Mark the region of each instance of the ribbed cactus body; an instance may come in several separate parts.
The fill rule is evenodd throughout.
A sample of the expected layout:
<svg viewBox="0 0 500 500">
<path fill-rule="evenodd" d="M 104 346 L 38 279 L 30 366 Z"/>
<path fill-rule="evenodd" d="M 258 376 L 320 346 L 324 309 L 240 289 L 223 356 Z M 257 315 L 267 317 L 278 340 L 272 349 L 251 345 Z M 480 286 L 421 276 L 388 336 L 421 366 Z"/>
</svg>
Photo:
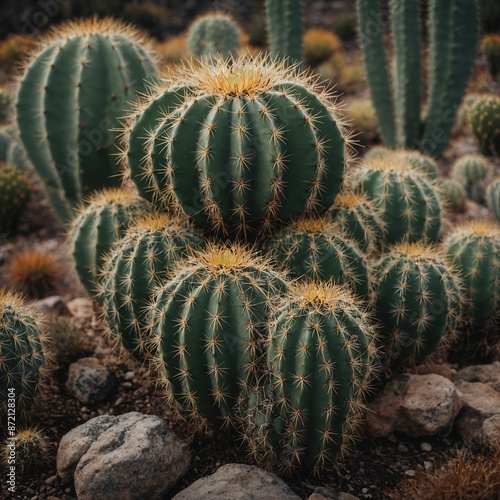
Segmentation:
<svg viewBox="0 0 500 500">
<path fill-rule="evenodd" d="M 39 319 L 34 312 L 24 305 L 21 297 L 4 291 L 0 291 L 0 367 L 0 410 L 3 415 L 7 415 L 8 399 L 12 393 L 9 389 L 14 389 L 15 410 L 16 422 L 23 419 L 31 407 L 39 392 L 45 366 L 48 360 L 48 347 L 47 340 L 39 327 Z"/>
<path fill-rule="evenodd" d="M 495 224 L 484 221 L 476 221 L 456 228 L 446 239 L 444 243 L 445 253 L 447 257 L 461 275 L 470 304 L 466 317 L 473 325 L 479 328 L 486 327 L 498 328 L 497 320 L 500 315 L 500 228 Z"/>
<path fill-rule="evenodd" d="M 0 233 L 6 233 L 12 231 L 16 226 L 25 210 L 30 197 L 31 192 L 29 182 L 25 174 L 14 166 L 7 164 L 0 164 Z"/>
<path fill-rule="evenodd" d="M 100 280 L 101 290 L 99 298 L 104 306 L 108 323 L 113 337 L 119 341 L 120 345 L 140 361 L 147 360 L 152 347 L 148 344 L 150 324 L 147 315 L 157 288 L 165 283 L 176 261 L 189 255 L 190 251 L 204 247 L 204 241 L 178 221 L 171 219 L 166 215 L 153 214 L 138 220 L 126 233 L 124 237 L 117 243 L 107 257 Z"/>
<path fill-rule="evenodd" d="M 312 219 L 306 218 L 299 219 L 274 234 L 266 241 L 265 248 L 272 259 L 289 271 L 292 277 L 321 281 L 332 281 L 337 284 L 348 284 L 359 297 L 367 297 L 369 290 L 369 277 L 363 254 L 355 243 L 342 236 L 340 226 L 332 222 L 329 217 Z"/>
<path fill-rule="evenodd" d="M 487 197 L 486 195 L 488 206 L 496 218 L 496 219 L 500 221 L 500 179 L 496 179 L 488 186 L 487 193 Z"/>
<path fill-rule="evenodd" d="M 255 262 L 250 253 L 238 247 L 216 247 L 197 254 L 177 272 L 171 281 L 162 286 L 156 298 L 153 314 L 154 331 L 157 335 L 159 373 L 169 398 L 176 401 L 185 412 L 196 420 L 203 419 L 215 424 L 230 423 L 234 415 L 233 408 L 242 390 L 256 374 L 259 343 L 264 321 L 268 318 L 272 301 L 277 295 L 285 292 L 286 284 L 275 271 L 265 265 Z"/>
<path fill-rule="evenodd" d="M 10 121 L 13 109 L 13 98 L 11 93 L 7 89 L 0 88 L 0 123 L 6 124 Z"/>
<path fill-rule="evenodd" d="M 311 471 L 318 474 L 330 469 L 335 461 L 343 457 L 348 451 L 361 415 L 364 399 L 375 364 L 374 330 L 363 308 L 352 295 L 340 287 L 306 283 L 284 299 L 281 306 L 273 315 L 270 324 L 267 351 L 267 361 L 270 373 L 269 380 L 263 378 L 257 386 L 250 389 L 248 399 L 241 404 L 242 415 L 245 420 L 245 437 L 253 455 L 262 465 L 271 466 L 284 473 Z"/>
<path fill-rule="evenodd" d="M 480 203 L 484 201 L 484 186 L 482 182 L 486 177 L 488 173 L 488 166 L 484 158 L 480 155 L 465 155 L 457 160 L 453 165 L 452 170 L 453 177 L 463 183 L 467 192 L 469 198 L 474 201 Z"/>
<path fill-rule="evenodd" d="M 116 140 L 119 119 L 130 110 L 131 103 L 138 93 L 145 89 L 145 80 L 153 78 L 156 74 L 154 64 L 142 44 L 143 39 L 129 27 L 109 20 L 92 20 L 68 24 L 55 31 L 27 66 L 18 90 L 16 106 L 18 127 L 29 158 L 44 181 L 48 196 L 61 220 L 66 223 L 72 220 L 74 210 L 92 191 L 119 185 Z"/>
<path fill-rule="evenodd" d="M 482 48 L 483 52 L 486 57 L 490 74 L 495 78 L 500 74 L 500 35 L 495 34 L 491 34 L 485 36 L 482 41 Z"/>
<path fill-rule="evenodd" d="M 480 98 L 472 107 L 469 114 L 470 125 L 473 133 L 483 150 L 487 154 L 494 154 L 500 157 L 500 97 L 491 95 Z"/>
<path fill-rule="evenodd" d="M 148 211 L 148 204 L 136 195 L 132 190 L 126 189 L 113 188 L 96 193 L 90 197 L 87 203 L 76 217 L 72 224 L 70 235 L 72 253 L 80 280 L 90 294 L 96 297 L 97 293 L 97 278 L 105 259 L 106 254 L 111 250 L 112 245 L 122 237 L 127 229 L 132 223 L 133 219 Z"/>
<path fill-rule="evenodd" d="M 402 240 L 413 241 L 424 239 L 431 241 L 437 241 L 441 227 L 442 207 L 437 190 L 426 176 L 417 172 L 405 163 L 391 159 L 387 160 L 382 158 L 365 164 L 358 170 L 355 182 L 355 189 L 366 194 L 380 211 L 381 217 L 385 225 L 385 231 L 384 239 L 386 243 L 395 243 Z"/>
<path fill-rule="evenodd" d="M 223 57 L 227 57 L 236 54 L 239 49 L 239 31 L 237 26 L 230 16 L 219 13 L 205 15 L 194 21 L 188 32 L 188 48 L 191 53 L 196 56 L 212 56 L 219 55 Z"/>
<path fill-rule="evenodd" d="M 414 168 L 418 171 L 426 175 L 429 179 L 434 180 L 438 178 L 439 174 L 439 169 L 437 164 L 434 159 L 417 151 L 401 151 L 397 153 L 397 157 L 403 161 L 407 162 Z"/>
<path fill-rule="evenodd" d="M 440 257 L 437 248 L 429 247 L 418 244 L 397 244 L 373 263 L 374 285 L 374 303 L 375 315 L 381 326 L 379 339 L 388 364 L 403 363 L 408 360 L 419 363 L 446 342 L 447 338 L 453 335 L 461 321 L 463 300 L 461 282 L 448 263 Z"/>
<path fill-rule="evenodd" d="M 230 67 L 220 60 L 214 65 L 178 75 L 178 80 L 185 83 L 168 87 L 146 102 L 141 112 L 133 117 L 126 135 L 128 161 L 133 179 L 142 195 L 158 204 L 159 199 L 167 206 L 177 204 L 197 223 L 214 231 L 245 233 L 253 229 L 266 229 L 279 220 L 286 221 L 304 212 L 324 212 L 332 204 L 340 188 L 344 170 L 344 155 L 345 139 L 334 109 L 328 99 L 316 96 L 314 88 L 282 66 L 277 66 L 266 60 L 240 58 Z"/>
<path fill-rule="evenodd" d="M 441 189 L 442 193 L 446 206 L 459 211 L 463 210 L 466 202 L 467 196 L 466 192 L 461 183 L 454 179 L 445 179 L 441 184 Z"/>
</svg>

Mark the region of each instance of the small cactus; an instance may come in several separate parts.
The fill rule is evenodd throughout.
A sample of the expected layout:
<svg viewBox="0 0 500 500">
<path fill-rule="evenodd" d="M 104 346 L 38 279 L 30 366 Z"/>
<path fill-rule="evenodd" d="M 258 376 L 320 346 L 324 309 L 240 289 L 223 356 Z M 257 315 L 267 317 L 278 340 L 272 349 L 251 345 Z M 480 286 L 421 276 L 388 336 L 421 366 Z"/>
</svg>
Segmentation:
<svg viewBox="0 0 500 500">
<path fill-rule="evenodd" d="M 12 165 L 0 163 L 0 233 L 8 233 L 15 229 L 26 208 L 31 192 L 29 182 L 25 174 Z"/>
<path fill-rule="evenodd" d="M 484 189 L 483 182 L 488 173 L 488 165 L 484 158 L 480 155 L 472 155 L 466 155 L 458 159 L 453 165 L 452 170 L 452 174 L 455 179 L 462 181 L 465 185 L 466 190 L 469 198 L 474 201 L 480 203 L 484 202 Z"/>
<path fill-rule="evenodd" d="M 496 218 L 496 219 L 500 221 L 500 178 L 496 178 L 488 187 L 486 197 L 488 206 L 493 214 Z"/>
<path fill-rule="evenodd" d="M 233 19 L 228 15 L 221 13 L 210 13 L 200 17 L 193 22 L 188 31 L 188 49 L 190 53 L 196 56 L 214 56 L 218 55 L 224 58 L 237 55 L 240 47 L 240 35 L 238 27 Z"/>
<path fill-rule="evenodd" d="M 317 66 L 329 60 L 337 66 L 341 65 L 345 62 L 342 53 L 340 40 L 338 38 L 334 33 L 328 30 L 319 28 L 308 29 L 304 34 L 303 43 L 304 61 L 306 65 Z"/>
<path fill-rule="evenodd" d="M 14 463 L 18 475 L 26 477 L 38 471 L 47 464 L 49 457 L 49 441 L 43 432 L 37 427 L 28 427 L 17 431 L 13 437 L 6 440 L 3 445 L 2 454 L 2 460 L 5 465 Z"/>
<path fill-rule="evenodd" d="M 466 191 L 461 183 L 454 179 L 446 179 L 441 182 L 441 190 L 444 201 L 447 207 L 457 211 L 461 211 L 465 208 L 465 204 L 467 197 Z"/>
<path fill-rule="evenodd" d="M 469 116 L 471 128 L 473 133 L 483 150 L 485 154 L 494 154 L 500 157 L 500 97 L 491 95 L 493 96 L 485 96 L 476 101 L 470 111 Z"/>
<path fill-rule="evenodd" d="M 11 93 L 7 90 L 3 88 L 0 88 L 0 124 L 5 124 L 10 121 L 13 109 L 13 98 Z"/>
<path fill-rule="evenodd" d="M 437 164 L 435 160 L 431 157 L 417 151 L 397 151 L 396 153 L 399 158 L 403 161 L 407 162 L 413 167 L 420 172 L 426 175 L 429 179 L 434 180 L 438 178 L 439 174 L 439 169 Z"/>
<path fill-rule="evenodd" d="M 113 244 L 123 236 L 126 230 L 132 223 L 133 218 L 149 210 L 147 202 L 138 197 L 133 190 L 126 188 L 111 188 L 93 194 L 87 201 L 73 222 L 70 232 L 70 238 L 71 250 L 80 279 L 87 291 L 94 297 L 97 293 L 97 278 L 104 260 L 105 255 L 109 252 Z"/>
<path fill-rule="evenodd" d="M 486 58 L 488 65 L 489 71 L 492 77 L 495 78 L 500 74 L 500 35 L 496 34 L 489 34 L 484 37 L 481 44 L 483 52 Z"/>
</svg>

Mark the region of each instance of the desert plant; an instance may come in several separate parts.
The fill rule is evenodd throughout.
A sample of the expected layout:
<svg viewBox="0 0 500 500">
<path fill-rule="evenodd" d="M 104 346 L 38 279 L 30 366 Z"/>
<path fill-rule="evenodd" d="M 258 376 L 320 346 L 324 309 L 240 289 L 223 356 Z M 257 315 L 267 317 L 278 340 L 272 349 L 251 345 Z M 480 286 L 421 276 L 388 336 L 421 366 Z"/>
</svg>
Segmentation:
<svg viewBox="0 0 500 500">
<path fill-rule="evenodd" d="M 362 64 L 355 62 L 341 66 L 339 73 L 338 83 L 342 90 L 348 94 L 358 93 L 363 91 L 366 87 L 366 78 L 364 69 Z"/>
<path fill-rule="evenodd" d="M 78 274 L 83 285 L 91 295 L 96 296 L 97 292 L 97 278 L 106 255 L 111 249 L 112 245 L 122 237 L 127 229 L 132 224 L 133 218 L 149 211 L 148 202 L 138 197 L 135 191 L 129 188 L 111 188 L 102 191 L 98 191 L 89 197 L 76 215 L 70 230 L 70 246 Z"/>
<path fill-rule="evenodd" d="M 362 303 L 342 287 L 307 282 L 295 286 L 280 302 L 269 323 L 266 351 L 269 374 L 248 389 L 248 395 L 240 404 L 241 417 L 244 422 L 244 437 L 253 456 L 260 465 L 272 467 L 285 474 L 308 471 L 318 474 L 331 469 L 332 465 L 342 459 L 349 450 L 362 415 L 364 399 L 376 368 L 375 332 Z"/>
<path fill-rule="evenodd" d="M 484 187 L 483 183 L 488 173 L 488 165 L 485 160 L 481 155 L 476 155 L 472 154 L 463 156 L 456 161 L 452 167 L 452 172 L 453 178 L 462 182 L 465 186 L 469 198 L 474 201 L 480 203 L 484 201 Z"/>
<path fill-rule="evenodd" d="M 239 30 L 234 20 L 229 16 L 225 14 L 216 12 L 203 15 L 194 21 L 189 29 L 187 43 L 189 51 L 196 56 L 220 56 L 224 58 L 236 55 L 240 47 Z"/>
<path fill-rule="evenodd" d="M 14 166 L 4 163 L 0 163 L 0 232 L 7 233 L 13 230 L 17 225 L 26 208 L 31 192 L 30 185 L 26 175 Z"/>
<path fill-rule="evenodd" d="M 355 15 L 350 13 L 340 13 L 334 17 L 332 26 L 335 34 L 344 42 L 350 42 L 356 38 L 357 30 L 356 31 L 357 24 L 357 20 Z"/>
<path fill-rule="evenodd" d="M 423 128 L 421 124 L 421 59 L 419 9 L 419 2 L 392 0 L 389 5 L 394 53 L 394 69 L 392 86 L 384 44 L 384 26 L 378 0 L 358 0 L 357 5 L 361 43 L 367 76 L 382 138 L 385 144 L 392 148 L 417 148 L 436 157 L 441 155 L 450 134 L 457 108 L 465 91 L 474 59 L 478 33 L 477 21 L 478 15 L 476 1 L 458 0 L 452 1 L 430 0 L 428 26 L 429 34 L 429 95 L 427 105 L 427 114 Z M 435 139 L 437 130 L 440 134 L 439 140 Z"/>
<path fill-rule="evenodd" d="M 462 283 L 452 268 L 444 259 L 440 258 L 438 248 L 431 246 L 426 246 L 420 243 L 404 243 L 394 246 L 372 263 L 374 278 L 374 305 L 375 315 L 381 327 L 379 340 L 388 365 L 409 361 L 420 363 L 428 356 L 453 337 L 461 324 L 463 299 Z"/>
<path fill-rule="evenodd" d="M 43 42 L 34 58 L 27 64 L 18 89 L 16 107 L 19 130 L 30 160 L 42 178 L 49 198 L 61 220 L 68 224 L 73 218 L 75 210 L 92 191 L 119 185 L 115 140 L 119 119 L 128 111 L 137 94 L 145 88 L 145 80 L 156 76 L 155 66 L 148 52 L 148 44 L 144 37 L 129 26 L 107 19 L 101 20 L 95 19 L 71 22 L 53 30 L 51 35 Z"/>
<path fill-rule="evenodd" d="M 181 34 L 170 38 L 157 45 L 157 51 L 162 62 L 169 64 L 177 64 L 183 60 L 186 56 L 187 50 L 187 38 L 185 34 Z"/>
<path fill-rule="evenodd" d="M 61 316 L 50 314 L 45 317 L 44 331 L 50 340 L 51 351 L 54 362 L 59 365 L 68 365 L 85 356 L 87 351 L 84 340 L 85 338 L 85 330 L 71 317 Z"/>
<path fill-rule="evenodd" d="M 490 74 L 494 79 L 500 72 L 500 35 L 493 34 L 491 35 L 487 35 L 483 38 L 482 43 L 482 51 L 486 57 Z"/>
<path fill-rule="evenodd" d="M 13 98 L 11 93 L 7 90 L 3 88 L 0 88 L 0 124 L 4 124 L 10 121 L 13 108 Z"/>
<path fill-rule="evenodd" d="M 471 111 L 476 102 L 481 98 L 481 94 L 477 93 L 467 93 L 464 97 L 460 107 L 458 111 L 458 120 L 463 129 L 470 129 L 470 121 Z"/>
<path fill-rule="evenodd" d="M 308 29 L 304 34 L 303 43 L 304 61 L 306 65 L 316 66 L 330 59 L 335 65 L 341 65 L 344 59 L 341 51 L 340 42 L 336 35 L 330 31 L 319 28 Z"/>
<path fill-rule="evenodd" d="M 472 132 L 483 150 L 485 154 L 494 154 L 500 157 L 500 97 L 492 95 L 490 96 L 485 96 L 477 100 L 470 110 L 469 119 Z"/>
<path fill-rule="evenodd" d="M 8 439 L 3 443 L 2 450 L 2 462 L 6 465 L 15 463 L 16 473 L 26 477 L 38 471 L 46 464 L 49 457 L 49 443 L 48 439 L 45 435 L 37 426 L 29 427 L 18 430 L 13 437 Z M 15 444 L 15 454 L 11 453 L 13 449 L 11 444 Z"/>
<path fill-rule="evenodd" d="M 224 60 L 213 60 L 200 66 L 186 67 L 152 95 L 131 117 L 124 133 L 124 159 L 128 164 L 131 176 L 142 196 L 150 200 L 160 210 L 177 205 L 200 226 L 222 233 L 245 235 L 253 230 L 267 230 L 278 220 L 286 221 L 305 212 L 322 213 L 330 207 L 340 189 L 345 166 L 348 138 L 334 105 L 327 94 L 321 92 L 308 78 L 299 76 L 283 63 L 275 64 L 267 58 L 241 57 L 228 66 Z"/>
<path fill-rule="evenodd" d="M 179 259 L 188 257 L 191 251 L 202 248 L 205 242 L 182 221 L 173 219 L 165 214 L 151 214 L 136 221 L 107 256 L 100 279 L 100 300 L 103 304 L 111 335 L 114 341 L 140 361 L 147 360 L 150 347 L 147 342 L 149 321 L 147 317 L 147 310 L 151 306 L 157 287 L 165 284 Z"/>
<path fill-rule="evenodd" d="M 381 145 L 377 145 L 370 148 L 366 153 L 363 158 L 363 162 L 369 162 L 376 159 L 384 158 L 388 158 L 393 154 L 393 150 Z"/>
<path fill-rule="evenodd" d="M 396 153 L 398 158 L 410 164 L 414 168 L 420 172 L 426 175 L 429 179 L 434 180 L 438 179 L 439 173 L 439 168 L 437 164 L 432 157 L 426 155 L 418 151 L 414 151 L 408 150 L 409 151 L 402 150 L 404 151 L 397 151 Z"/>
<path fill-rule="evenodd" d="M 441 190 L 446 206 L 458 211 L 462 211 L 464 209 L 467 196 L 466 192 L 462 184 L 454 179 L 446 179 L 441 182 Z"/>
<path fill-rule="evenodd" d="M 378 134 L 378 126 L 374 108 L 370 100 L 366 99 L 354 99 L 349 104 L 347 108 L 347 116 L 352 127 L 358 134 L 357 139 L 364 144 L 368 144 L 376 138 Z"/>
<path fill-rule="evenodd" d="M 24 59 L 25 59 L 35 44 L 35 40 L 33 38 L 26 36 L 17 34 L 13 34 L 1 41 L 0 42 L 0 63 L 8 67 L 12 68 L 16 63 L 20 63 Z"/>
<path fill-rule="evenodd" d="M 500 178 L 497 178 L 488 186 L 486 196 L 488 206 L 493 214 L 496 218 L 496 219 L 500 221 Z"/>
</svg>

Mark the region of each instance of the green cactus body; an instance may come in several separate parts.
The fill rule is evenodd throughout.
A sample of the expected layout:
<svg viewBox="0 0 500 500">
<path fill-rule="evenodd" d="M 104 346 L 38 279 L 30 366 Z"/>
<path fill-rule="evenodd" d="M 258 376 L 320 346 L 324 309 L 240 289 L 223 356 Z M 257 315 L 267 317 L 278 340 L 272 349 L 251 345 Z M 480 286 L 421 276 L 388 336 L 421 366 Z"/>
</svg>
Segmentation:
<svg viewBox="0 0 500 500">
<path fill-rule="evenodd" d="M 267 28 L 271 53 L 273 58 L 287 58 L 290 63 L 300 63 L 302 60 L 302 38 L 303 34 L 302 17 L 302 0 L 266 0 L 266 10 Z"/>
<path fill-rule="evenodd" d="M 493 78 L 496 78 L 500 73 L 500 35 L 492 34 L 485 36 L 482 41 L 482 50 L 486 57 L 488 64 L 489 71 Z"/>
<path fill-rule="evenodd" d="M 358 170 L 354 186 L 357 191 L 364 192 L 368 198 L 372 200 L 380 212 L 386 231 L 384 237 L 385 243 L 395 243 L 401 241 L 416 241 L 422 239 L 437 241 L 441 227 L 442 211 L 442 206 L 437 190 L 426 176 L 417 172 L 409 165 L 396 159 L 385 159 L 381 158 L 365 164 Z"/>
<path fill-rule="evenodd" d="M 479 155 L 465 155 L 455 162 L 452 168 L 452 174 L 455 179 L 464 183 L 469 198 L 474 201 L 480 203 L 484 202 L 484 187 L 482 182 L 486 177 L 488 173 L 488 166 L 484 158 Z"/>
<path fill-rule="evenodd" d="M 31 192 L 29 182 L 25 174 L 17 169 L 16 167 L 8 164 L 0 164 L 0 232 L 10 232 L 16 227 L 25 210 L 30 197 Z"/>
<path fill-rule="evenodd" d="M 274 297 L 286 291 L 286 284 L 278 274 L 265 264 L 255 260 L 251 253 L 240 247 L 211 247 L 197 254 L 187 262 L 179 264 L 179 268 L 171 281 L 161 287 L 156 297 L 153 313 L 154 330 L 157 334 L 159 374 L 170 400 L 178 403 L 183 411 L 197 421 L 207 421 L 213 424 L 231 423 L 234 418 L 233 408 L 243 389 L 256 374 L 257 369 L 258 343 Z"/>
<path fill-rule="evenodd" d="M 473 325 L 479 328 L 492 328 L 498 330 L 498 319 L 500 315 L 500 227 L 496 224 L 485 221 L 474 221 L 456 228 L 447 238 L 444 243 L 445 254 L 460 274 L 463 280 L 467 296 L 470 302 L 467 318 Z"/>
<path fill-rule="evenodd" d="M 417 151 L 400 151 L 402 152 L 397 152 L 397 156 L 403 161 L 407 162 L 413 167 L 420 172 L 426 175 L 429 179 L 434 180 L 438 179 L 439 173 L 439 169 L 437 164 L 432 158 Z"/>
<path fill-rule="evenodd" d="M 13 98 L 11 93 L 7 89 L 0 88 L 0 123 L 6 124 L 10 121 L 13 108 Z"/>
<path fill-rule="evenodd" d="M 25 418 L 33 403 L 38 395 L 49 356 L 47 339 L 40 329 L 39 319 L 35 313 L 24 305 L 21 297 L 12 293 L 0 289 L 0 367 L 0 413 L 6 416 L 9 405 L 10 394 L 15 394 L 11 397 L 15 402 L 16 415 L 19 421 Z"/>
<path fill-rule="evenodd" d="M 71 249 L 78 274 L 82 283 L 90 294 L 97 298 L 98 290 L 97 278 L 104 262 L 106 254 L 111 250 L 113 244 L 119 240 L 132 223 L 133 219 L 148 211 L 148 204 L 137 196 L 132 190 L 126 189 L 111 188 L 103 191 L 94 193 L 74 220 L 70 233 Z"/>
<path fill-rule="evenodd" d="M 221 61 L 180 73 L 176 79 L 146 102 L 139 114 L 132 117 L 125 139 L 131 175 L 140 192 L 153 201 L 161 199 L 167 207 L 177 203 L 196 223 L 215 231 L 244 234 L 248 231 L 269 229 L 273 223 L 307 212 L 322 213 L 332 205 L 341 185 L 344 170 L 346 140 L 334 107 L 327 96 L 315 96 L 316 88 L 284 67 L 273 64 L 268 59 L 240 58 L 229 67 Z"/>
<path fill-rule="evenodd" d="M 16 107 L 18 124 L 22 140 L 32 163 L 44 181 L 48 196 L 62 222 L 69 223 L 73 218 L 73 212 L 92 191 L 119 185 L 119 169 L 115 141 L 120 118 L 129 111 L 131 104 L 137 93 L 145 89 L 145 80 L 153 78 L 156 74 L 154 64 L 142 44 L 145 40 L 128 26 L 107 19 L 98 21 L 94 19 L 68 24 L 55 31 L 31 62 L 27 66 L 18 89 Z"/>
<path fill-rule="evenodd" d="M 362 253 L 355 243 L 341 236 L 341 228 L 328 217 L 322 218 L 301 218 L 277 232 L 266 241 L 265 247 L 270 257 L 280 265 L 287 269 L 292 277 L 324 281 L 332 281 L 337 284 L 348 284 L 357 296 L 366 297 L 369 291 L 369 280 L 368 271 Z"/>
<path fill-rule="evenodd" d="M 15 441 L 15 451 L 16 471 L 25 477 L 38 471 L 46 464 L 50 457 L 49 448 L 49 439 L 36 427 L 22 429 L 16 432 L 14 437 Z M 6 442 L 3 447 L 2 454 L 2 461 L 5 465 L 9 464 L 10 453 L 11 449 Z"/>
<path fill-rule="evenodd" d="M 466 192 L 461 183 L 460 183 L 454 179 L 445 179 L 441 184 L 441 190 L 443 194 L 443 197 L 447 206 L 455 210 L 460 211 L 464 209 L 467 196 Z"/>
<path fill-rule="evenodd" d="M 388 364 L 403 363 L 409 360 L 420 363 L 453 336 L 462 319 L 462 310 L 463 298 L 460 280 L 446 261 L 439 257 L 438 249 L 431 246 L 427 247 L 419 243 L 413 244 L 402 243 L 393 247 L 373 263 L 373 269 L 375 285 L 374 302 L 375 315 L 381 326 L 379 339 Z"/>
<path fill-rule="evenodd" d="M 500 221 L 500 178 L 496 178 L 488 187 L 486 197 L 488 206 L 496 218 L 496 219 Z"/>
<path fill-rule="evenodd" d="M 304 470 L 319 474 L 327 470 L 348 452 L 362 413 L 364 398 L 374 371 L 376 356 L 373 328 L 366 313 L 356 298 L 341 287 L 306 283 L 291 291 L 274 314 L 270 323 L 267 356 L 270 378 L 249 389 L 249 396 L 240 407 L 245 423 L 245 437 L 253 455 L 261 465 L 274 467 L 285 474 Z"/>
<path fill-rule="evenodd" d="M 101 289 L 100 298 L 104 306 L 109 327 L 114 340 L 141 362 L 148 360 L 151 347 L 148 343 L 149 323 L 146 310 L 151 306 L 156 289 L 166 282 L 176 260 L 188 257 L 191 250 L 199 249 L 204 246 L 204 241 L 178 221 L 170 218 L 164 214 L 152 214 L 135 222 L 108 255 L 100 280 Z"/>
<path fill-rule="evenodd" d="M 218 55 L 226 58 L 237 53 L 240 45 L 238 27 L 231 17 L 220 13 L 205 15 L 194 21 L 188 32 L 188 48 L 191 53 L 196 56 L 213 56 Z"/>
<path fill-rule="evenodd" d="M 486 96 L 479 99 L 472 107 L 469 114 L 470 125 L 473 133 L 483 150 L 485 154 L 494 154 L 500 157 L 500 97 L 496 96 Z"/>
<path fill-rule="evenodd" d="M 0 162 L 7 162 L 9 153 L 13 141 L 8 127 L 2 127 L 0 130 Z"/>
</svg>

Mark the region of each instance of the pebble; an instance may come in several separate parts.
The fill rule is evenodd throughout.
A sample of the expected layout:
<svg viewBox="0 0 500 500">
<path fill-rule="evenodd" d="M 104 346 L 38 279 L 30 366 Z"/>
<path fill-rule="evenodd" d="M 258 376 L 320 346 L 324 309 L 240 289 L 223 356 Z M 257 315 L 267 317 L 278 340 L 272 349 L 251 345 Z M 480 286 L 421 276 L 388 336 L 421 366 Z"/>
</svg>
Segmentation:
<svg viewBox="0 0 500 500">
<path fill-rule="evenodd" d="M 368 492 L 368 488 L 362 488 L 362 490 L 361 490 L 363 494 L 366 494 Z"/>
<path fill-rule="evenodd" d="M 129 382 L 124 382 L 123 384 L 122 382 L 122 387 L 125 388 L 131 388 L 133 387 L 131 383 Z"/>
<path fill-rule="evenodd" d="M 426 471 L 432 471 L 434 467 L 433 468 L 433 463 L 429 461 L 424 461 L 424 467 Z"/>
<path fill-rule="evenodd" d="M 405 476 L 410 477 L 414 477 L 416 476 L 416 472 L 413 470 L 409 469 L 405 471 Z"/>
<path fill-rule="evenodd" d="M 118 406 L 123 403 L 123 399 L 124 398 L 120 397 L 115 401 L 115 406 Z"/>
<path fill-rule="evenodd" d="M 134 379 L 135 375 L 136 374 L 132 371 L 128 371 L 130 372 L 125 373 L 124 378 L 124 380 L 129 381 Z"/>
<path fill-rule="evenodd" d="M 428 443 L 426 442 L 422 442 L 420 446 L 421 451 L 428 452 L 430 452 L 432 450 L 432 446 Z"/>
<path fill-rule="evenodd" d="M 56 481 L 58 476 L 54 475 L 50 477 L 45 481 L 48 486 L 53 485 Z"/>
<path fill-rule="evenodd" d="M 398 451 L 404 453 L 408 452 L 408 447 L 401 443 L 398 446 Z"/>
</svg>

